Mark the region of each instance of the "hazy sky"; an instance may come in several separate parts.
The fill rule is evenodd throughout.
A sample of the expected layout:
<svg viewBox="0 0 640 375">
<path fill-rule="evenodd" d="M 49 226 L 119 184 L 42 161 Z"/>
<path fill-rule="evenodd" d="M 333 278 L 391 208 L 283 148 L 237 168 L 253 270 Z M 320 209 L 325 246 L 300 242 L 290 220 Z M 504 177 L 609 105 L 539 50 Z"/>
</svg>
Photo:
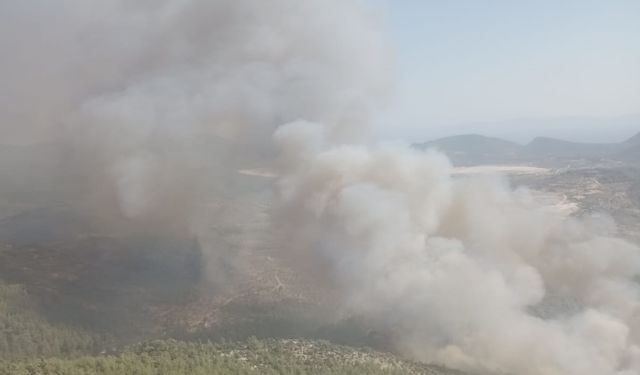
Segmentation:
<svg viewBox="0 0 640 375">
<path fill-rule="evenodd" d="M 605 118 L 640 113 L 640 0 L 381 0 L 385 9 L 392 44 L 396 54 L 397 92 L 389 114 L 384 116 L 385 134 L 409 137 L 440 136 L 458 129 L 451 124 L 500 121 L 523 118 L 592 117 Z M 608 121 L 592 121 L 602 134 Z"/>
</svg>

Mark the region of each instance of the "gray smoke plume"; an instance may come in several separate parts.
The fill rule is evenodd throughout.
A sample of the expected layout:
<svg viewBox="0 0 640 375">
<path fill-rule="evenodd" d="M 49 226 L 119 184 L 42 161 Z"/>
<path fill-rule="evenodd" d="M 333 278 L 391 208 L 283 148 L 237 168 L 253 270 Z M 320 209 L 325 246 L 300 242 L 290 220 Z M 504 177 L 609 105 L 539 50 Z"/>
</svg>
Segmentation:
<svg viewBox="0 0 640 375">
<path fill-rule="evenodd" d="M 403 145 L 374 145 L 365 143 L 367 116 L 387 91 L 388 57 L 380 31 L 369 8 L 358 0 L 276 0 L 82 1 L 8 0 L 0 3 L 0 135 L 5 143 L 53 142 L 62 150 L 51 184 L 61 188 L 64 199 L 100 217 L 106 225 L 133 227 L 151 231 L 186 230 L 197 232 L 210 195 L 219 194 L 237 168 L 264 164 L 278 153 L 277 194 L 281 235 L 292 264 L 313 268 L 316 279 L 339 293 L 345 310 L 367 317 L 390 336 L 399 351 L 416 359 L 487 372 L 552 375 L 628 375 L 640 372 L 640 336 L 637 276 L 640 266 L 640 249 L 616 237 L 613 225 L 600 219 L 571 220 L 545 211 L 524 191 L 512 191 L 498 180 L 452 179 L 450 165 L 441 154 L 419 152 Z M 575 307 L 552 314 L 539 313 L 551 298 L 574 301 Z"/>
<path fill-rule="evenodd" d="M 525 191 L 512 191 L 499 181 L 483 179 L 452 179 L 449 163 L 442 155 L 417 151 L 401 145 L 334 144 L 325 140 L 323 126 L 298 122 L 280 127 L 274 137 L 283 150 L 285 176 L 280 179 L 279 188 L 285 220 L 295 220 L 296 226 L 288 241 L 298 251 L 307 251 L 343 291 L 344 304 L 349 311 L 369 317 L 382 329 L 387 330 L 398 349 L 414 358 L 464 369 L 491 373 L 587 375 L 636 374 L 640 369 L 640 303 L 636 278 L 640 270 L 640 248 L 613 236 L 616 230 L 608 220 L 596 218 L 579 220 L 544 211 Z M 549 297 L 572 302 L 573 309 L 560 309 L 548 316 L 535 311 L 549 306 Z"/>
<path fill-rule="evenodd" d="M 123 217 L 148 219 L 174 216 L 180 224 L 189 220 L 203 174 L 215 179 L 214 171 L 231 170 L 238 164 L 255 162 L 271 149 L 270 135 L 279 124 L 302 118 L 331 124 L 336 133 L 360 134 L 354 124 L 360 125 L 370 103 L 370 93 L 381 88 L 378 77 L 385 60 L 376 30 L 371 28 L 359 2 L 278 0 L 271 2 L 242 1 L 99 1 L 90 3 L 74 0 L 53 3 L 48 1 L 5 1 L 0 4 L 0 45 L 4 51 L 1 63 L 0 110 L 1 136 L 7 142 L 58 141 L 71 150 L 66 168 L 80 169 L 81 191 L 92 193 L 91 202 L 99 195 L 107 209 L 116 207 Z M 210 149 L 202 146 L 203 138 L 213 140 Z"/>
</svg>

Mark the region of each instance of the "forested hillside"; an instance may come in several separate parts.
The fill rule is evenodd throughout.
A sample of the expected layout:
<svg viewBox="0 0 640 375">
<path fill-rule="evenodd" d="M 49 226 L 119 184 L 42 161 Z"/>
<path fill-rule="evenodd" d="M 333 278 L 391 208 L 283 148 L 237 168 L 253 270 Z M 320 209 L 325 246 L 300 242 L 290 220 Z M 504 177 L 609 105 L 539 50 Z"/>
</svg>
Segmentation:
<svg viewBox="0 0 640 375">
<path fill-rule="evenodd" d="M 43 357 L 58 356 L 68 357 L 99 352 L 108 346 L 109 340 L 106 335 L 93 334 L 77 328 L 73 328 L 48 322 L 38 311 L 36 306 L 22 286 L 18 285 L 9 285 L 0 283 L 0 359 L 16 359 L 37 356 Z"/>
<path fill-rule="evenodd" d="M 0 363 L 0 375 L 19 375 L 46 374 L 83 375 L 89 374 L 104 375 L 143 374 L 200 375 L 225 374 L 242 375 L 264 374 L 293 375 L 326 375 L 330 374 L 353 375 L 395 375 L 410 374 L 441 375 L 455 375 L 457 372 L 436 367 L 399 360 L 390 355 L 367 350 L 360 350 L 334 345 L 320 341 L 286 340 L 264 340 L 250 339 L 247 343 L 237 344 L 186 343 L 174 341 L 156 341 L 132 347 L 117 355 L 82 357 L 74 359 L 34 359 L 22 362 Z"/>
<path fill-rule="evenodd" d="M 215 343 L 204 341 L 185 342 L 172 340 L 153 341 L 122 348 L 118 346 L 115 339 L 106 334 L 87 331 L 80 328 L 53 322 L 41 311 L 37 303 L 21 285 L 0 283 L 0 375 L 112 375 L 135 374 L 145 375 L 166 374 L 176 375 L 221 374 L 247 375 L 256 374 L 308 375 L 343 374 L 383 374 L 388 375 L 413 374 L 446 375 L 458 373 L 435 366 L 416 363 L 402 360 L 392 355 L 365 348 L 359 349 L 338 345 L 325 341 L 297 339 L 260 339 L 252 338 L 238 342 L 228 343 L 223 339 Z"/>
</svg>

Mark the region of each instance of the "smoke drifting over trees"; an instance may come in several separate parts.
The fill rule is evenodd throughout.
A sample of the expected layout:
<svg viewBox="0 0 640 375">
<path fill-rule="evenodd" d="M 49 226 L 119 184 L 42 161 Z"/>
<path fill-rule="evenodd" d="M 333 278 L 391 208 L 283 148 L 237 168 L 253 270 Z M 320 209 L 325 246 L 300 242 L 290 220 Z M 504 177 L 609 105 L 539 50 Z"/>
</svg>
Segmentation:
<svg viewBox="0 0 640 375">
<path fill-rule="evenodd" d="M 568 219 L 541 209 L 525 191 L 512 191 L 500 181 L 477 179 L 451 179 L 451 167 L 444 156 L 399 145 L 377 145 L 366 142 L 367 115 L 387 95 L 389 56 L 372 10 L 357 0 L 197 1 L 5 1 L 0 4 L 0 45 L 4 52 L 0 67 L 0 136 L 8 143 L 54 142 L 62 151 L 52 184 L 63 186 L 64 199 L 112 224 L 126 224 L 147 231 L 187 230 L 196 232 L 209 184 L 225 185 L 225 176 L 242 166 L 261 163 L 265 155 L 277 161 L 277 233 L 294 264 L 314 267 L 317 275 L 341 295 L 343 310 L 366 317 L 390 337 L 398 350 L 410 357 L 463 369 L 530 374 L 630 375 L 640 372 L 640 305 L 636 277 L 640 270 L 640 248 L 615 237 L 615 226 L 603 218 Z M 572 309 L 551 309 L 554 300 L 572 300 Z M 204 136 L 215 139 L 210 152 L 202 152 L 201 141 Z"/>
</svg>

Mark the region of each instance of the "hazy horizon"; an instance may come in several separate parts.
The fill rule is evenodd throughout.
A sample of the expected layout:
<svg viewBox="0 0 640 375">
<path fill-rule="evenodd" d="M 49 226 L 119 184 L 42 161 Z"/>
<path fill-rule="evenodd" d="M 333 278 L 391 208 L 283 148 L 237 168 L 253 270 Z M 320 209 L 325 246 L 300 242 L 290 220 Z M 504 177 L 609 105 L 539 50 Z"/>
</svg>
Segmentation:
<svg viewBox="0 0 640 375">
<path fill-rule="evenodd" d="M 399 1 L 376 0 L 382 7 L 382 17 L 393 52 L 395 85 L 387 107 L 377 119 L 379 137 L 414 141 L 468 132 L 488 133 L 521 142 L 536 136 L 573 137 L 575 141 L 616 142 L 633 133 L 630 125 L 612 124 L 604 120 L 634 117 L 637 133 L 640 129 L 640 55 L 640 2 L 630 0 L 612 1 L 564 1 L 560 3 L 548 0 L 529 3 L 494 0 L 479 2 L 461 0 L 452 2 L 403 0 Z M 572 119 L 588 119 L 577 135 L 573 123 L 564 130 L 561 123 L 546 127 L 547 120 Z M 529 128 L 534 120 L 540 120 L 538 135 Z"/>
<path fill-rule="evenodd" d="M 615 143 L 622 142 L 640 133 L 640 113 L 621 116 L 609 117 L 584 117 L 580 116 L 515 118 L 490 121 L 472 121 L 453 124 L 427 124 L 423 127 L 418 127 L 400 132 L 386 131 L 379 127 L 377 137 L 382 140 L 387 139 L 399 140 L 412 143 L 419 142 L 460 135 L 475 134 L 503 139 L 521 144 L 525 144 L 539 137 L 555 138 L 573 142 L 588 143 Z"/>
</svg>

